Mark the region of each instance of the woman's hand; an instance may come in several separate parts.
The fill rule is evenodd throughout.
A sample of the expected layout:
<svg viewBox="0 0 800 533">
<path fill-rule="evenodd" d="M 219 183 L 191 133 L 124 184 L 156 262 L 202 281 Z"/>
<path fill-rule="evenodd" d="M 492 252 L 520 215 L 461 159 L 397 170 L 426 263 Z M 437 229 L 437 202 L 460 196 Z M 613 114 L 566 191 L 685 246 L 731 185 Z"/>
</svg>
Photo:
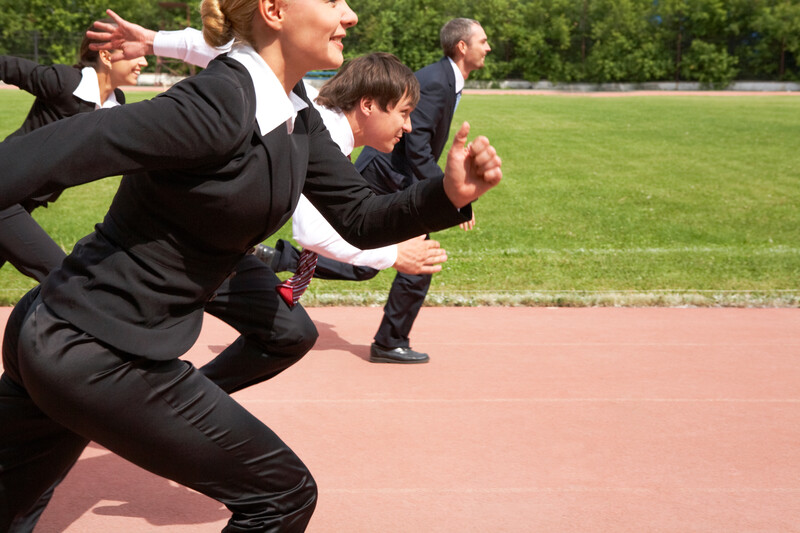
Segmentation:
<svg viewBox="0 0 800 533">
<path fill-rule="evenodd" d="M 112 50 L 116 51 L 111 57 L 112 61 L 124 59 L 132 59 L 153 54 L 153 43 L 156 32 L 127 21 L 108 8 L 107 14 L 117 23 L 117 27 L 101 21 L 95 21 L 93 26 L 96 31 L 88 30 L 86 34 L 87 38 L 98 41 L 89 45 L 91 50 Z"/>
</svg>

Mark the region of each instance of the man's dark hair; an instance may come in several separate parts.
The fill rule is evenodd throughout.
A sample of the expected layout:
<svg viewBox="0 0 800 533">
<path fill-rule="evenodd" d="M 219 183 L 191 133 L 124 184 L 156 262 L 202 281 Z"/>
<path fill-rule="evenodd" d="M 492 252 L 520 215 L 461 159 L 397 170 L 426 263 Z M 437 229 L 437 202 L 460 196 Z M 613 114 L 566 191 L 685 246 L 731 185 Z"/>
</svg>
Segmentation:
<svg viewBox="0 0 800 533">
<path fill-rule="evenodd" d="M 374 99 L 382 110 L 386 111 L 390 106 L 394 108 L 404 96 L 410 97 L 412 106 L 416 106 L 419 99 L 419 84 L 413 72 L 394 55 L 382 52 L 364 55 L 349 61 L 342 66 L 338 73 L 321 87 L 316 103 L 329 108 L 337 108 L 343 111 L 349 111 L 358 105 L 362 98 L 367 97 Z"/>
</svg>

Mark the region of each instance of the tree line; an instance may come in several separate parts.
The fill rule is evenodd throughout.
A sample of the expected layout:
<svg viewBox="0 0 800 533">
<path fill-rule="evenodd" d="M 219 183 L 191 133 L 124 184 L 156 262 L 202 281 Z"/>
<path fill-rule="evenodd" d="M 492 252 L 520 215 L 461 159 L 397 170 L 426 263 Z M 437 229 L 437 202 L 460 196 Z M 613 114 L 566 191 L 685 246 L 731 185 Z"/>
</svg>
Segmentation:
<svg viewBox="0 0 800 533">
<path fill-rule="evenodd" d="M 483 70 L 473 73 L 474 78 L 488 80 L 519 79 L 530 81 L 605 83 L 611 82 L 696 81 L 709 86 L 724 86 L 734 80 L 800 80 L 800 0 L 449 0 L 442 2 L 427 0 L 350 0 L 350 4 L 359 16 L 359 24 L 347 32 L 346 55 L 350 57 L 373 51 L 392 51 L 414 70 L 441 57 L 437 33 L 444 22 L 459 15 L 481 21 L 493 49 Z M 109 7 L 129 19 L 150 28 L 179 29 L 188 23 L 199 28 L 198 2 L 164 2 L 133 0 L 3 0 L 9 6 L 0 13 L 0 53 L 30 54 L 32 35 L 36 35 L 43 62 L 73 62 L 78 41 L 88 25 Z"/>
</svg>

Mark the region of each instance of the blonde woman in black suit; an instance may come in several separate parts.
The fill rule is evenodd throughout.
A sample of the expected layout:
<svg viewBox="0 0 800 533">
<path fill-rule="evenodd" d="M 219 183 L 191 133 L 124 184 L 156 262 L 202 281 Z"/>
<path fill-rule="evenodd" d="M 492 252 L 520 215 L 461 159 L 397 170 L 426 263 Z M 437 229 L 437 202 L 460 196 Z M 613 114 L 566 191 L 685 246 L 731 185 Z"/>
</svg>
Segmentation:
<svg viewBox="0 0 800 533">
<path fill-rule="evenodd" d="M 136 85 L 142 67 L 148 65 L 143 56 L 120 61 L 111 61 L 112 51 L 97 51 L 90 49 L 91 39 L 84 37 L 79 48 L 79 61 L 73 66 L 60 64 L 44 65 L 22 58 L 11 56 L 0 56 L 0 80 L 26 91 L 36 98 L 23 124 L 10 137 L 19 136 L 63 118 L 104 108 L 111 108 L 125 103 L 125 96 L 119 86 Z M 27 198 L 18 204 L 0 211 L 0 268 L 6 261 L 15 266 L 21 273 L 40 281 L 53 269 L 60 265 L 66 254 L 62 249 L 38 224 L 30 214 L 34 209 L 56 200 L 60 191 L 44 196 Z M 115 25 L 111 18 L 104 23 Z"/>
<path fill-rule="evenodd" d="M 377 247 L 470 220 L 470 204 L 502 178 L 501 161 L 487 140 L 479 136 L 466 148 L 467 127 L 462 128 L 451 150 L 445 179 L 428 180 L 397 195 L 375 196 L 329 136 L 299 83 L 307 70 L 339 67 L 342 61 L 342 39 L 357 17 L 344 0 L 203 0 L 202 9 L 205 39 L 215 47 L 237 37 L 239 43 L 230 53 L 211 62 L 207 69 L 151 100 L 69 118 L 0 144 L 0 209 L 38 192 L 44 193 L 123 172 L 121 186 L 105 218 L 46 279 L 15 307 L 4 334 L 0 403 L 0 530 L 13 530 L 43 495 L 71 466 L 91 439 L 134 463 L 222 502 L 233 513 L 224 531 L 304 531 L 316 503 L 316 484 L 304 464 L 280 438 L 180 356 L 196 341 L 205 305 L 251 249 L 287 222 L 302 192 L 346 240 L 359 247 Z"/>
</svg>

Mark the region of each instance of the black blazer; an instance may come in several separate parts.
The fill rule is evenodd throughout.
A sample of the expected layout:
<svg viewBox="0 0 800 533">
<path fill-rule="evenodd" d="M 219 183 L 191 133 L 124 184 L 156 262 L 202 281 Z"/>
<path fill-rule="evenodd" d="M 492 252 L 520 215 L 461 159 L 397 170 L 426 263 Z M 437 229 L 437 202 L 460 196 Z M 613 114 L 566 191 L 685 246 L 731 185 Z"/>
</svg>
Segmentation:
<svg viewBox="0 0 800 533">
<path fill-rule="evenodd" d="M 45 66 L 26 59 L 10 56 L 0 56 L 0 80 L 15 86 L 33 95 L 35 100 L 23 124 L 8 137 L 22 135 L 48 124 L 78 114 L 95 110 L 95 104 L 76 97 L 73 93 L 82 80 L 81 68 L 61 64 Z M 47 197 L 26 199 L 21 202 L 28 211 L 54 201 L 61 192 L 55 192 Z M 114 89 L 115 96 L 120 104 L 125 104 L 125 94 L 119 89 Z"/>
<path fill-rule="evenodd" d="M 313 105 L 299 113 L 292 136 L 280 127 L 262 137 L 255 120 L 255 93 L 252 80 L 241 63 L 222 55 L 199 74 L 180 83 L 153 99 L 63 120 L 0 144 L 0 210 L 34 192 L 62 188 L 111 175 L 125 174 L 107 216 L 42 284 L 42 299 L 57 315 L 113 347 L 158 360 L 180 356 L 193 344 L 200 330 L 204 305 L 242 257 L 288 221 L 302 192 L 346 240 L 361 248 L 377 247 L 454 225 L 471 218 L 471 209 L 456 210 L 446 197 L 441 180 L 429 180 L 398 195 L 375 196 L 329 135 Z M 301 83 L 295 90 L 307 100 Z"/>
<path fill-rule="evenodd" d="M 394 181 L 403 179 L 398 188 L 404 188 L 417 181 L 426 179 L 443 177 L 444 173 L 438 163 L 448 139 L 456 102 L 455 83 L 455 74 L 448 58 L 444 57 L 437 62 L 426 66 L 414 73 L 420 84 L 420 100 L 411 115 L 412 132 L 403 135 L 389 156 L 370 148 L 365 148 L 359 156 L 356 165 L 359 170 L 365 168 L 372 158 L 379 157 L 390 164 L 392 169 L 405 178 L 394 176 Z"/>
</svg>

